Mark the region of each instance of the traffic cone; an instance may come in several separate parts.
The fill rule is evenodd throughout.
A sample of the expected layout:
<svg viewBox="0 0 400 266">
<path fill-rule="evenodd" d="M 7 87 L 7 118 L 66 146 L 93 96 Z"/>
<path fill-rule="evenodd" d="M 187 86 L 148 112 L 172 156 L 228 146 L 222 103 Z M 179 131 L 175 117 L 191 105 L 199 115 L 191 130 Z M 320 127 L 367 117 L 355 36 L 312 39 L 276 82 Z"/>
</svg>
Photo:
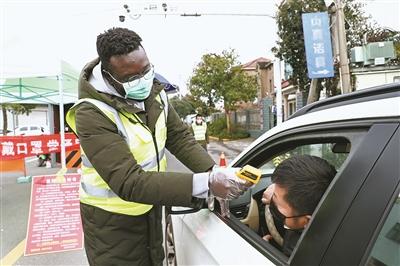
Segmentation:
<svg viewBox="0 0 400 266">
<path fill-rule="evenodd" d="M 224 152 L 221 152 L 219 164 L 220 167 L 226 167 L 226 161 Z"/>
</svg>

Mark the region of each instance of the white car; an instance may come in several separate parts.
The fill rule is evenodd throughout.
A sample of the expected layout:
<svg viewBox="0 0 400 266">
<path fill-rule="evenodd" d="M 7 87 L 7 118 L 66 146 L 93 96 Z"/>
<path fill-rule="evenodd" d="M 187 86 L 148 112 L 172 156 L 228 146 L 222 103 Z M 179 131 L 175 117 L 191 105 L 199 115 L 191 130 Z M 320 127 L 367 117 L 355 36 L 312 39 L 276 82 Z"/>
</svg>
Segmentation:
<svg viewBox="0 0 400 266">
<path fill-rule="evenodd" d="M 230 166 L 241 167 L 248 164 L 261 169 L 263 174 L 260 182 L 238 199 L 230 202 L 230 218 L 222 216 L 217 205 L 213 212 L 205 206 L 198 210 L 184 210 L 179 214 L 171 214 L 166 217 L 166 256 L 170 264 L 185 265 L 389 265 L 400 265 L 400 83 L 376 87 L 326 99 L 309 105 L 298 111 L 287 121 L 265 133 L 255 141 L 232 162 Z M 307 154 L 322 157 L 336 167 L 337 173 L 313 214 L 309 225 L 303 233 L 289 258 L 273 245 L 261 238 L 269 232 L 265 220 L 265 206 L 261 202 L 262 193 L 271 182 L 270 177 L 276 164 L 294 154 Z"/>
<path fill-rule="evenodd" d="M 23 125 L 25 126 L 20 126 L 15 129 L 15 135 L 18 136 L 25 136 L 44 135 L 49 134 L 49 131 L 47 127 L 38 125 Z"/>
</svg>

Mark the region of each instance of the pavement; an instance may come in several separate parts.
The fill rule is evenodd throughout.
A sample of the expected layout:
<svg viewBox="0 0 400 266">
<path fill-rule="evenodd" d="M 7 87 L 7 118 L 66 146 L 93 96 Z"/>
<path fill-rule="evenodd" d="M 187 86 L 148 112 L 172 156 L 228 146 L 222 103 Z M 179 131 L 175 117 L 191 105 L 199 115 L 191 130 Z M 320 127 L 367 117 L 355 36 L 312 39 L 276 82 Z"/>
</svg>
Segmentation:
<svg viewBox="0 0 400 266">
<path fill-rule="evenodd" d="M 219 164 L 219 163 L 221 152 L 224 152 L 227 163 L 228 164 L 255 140 L 254 138 L 248 138 L 236 140 L 220 140 L 212 138 L 211 140 L 210 138 L 210 142 L 208 145 L 208 149 L 209 153 L 216 163 Z"/>
</svg>

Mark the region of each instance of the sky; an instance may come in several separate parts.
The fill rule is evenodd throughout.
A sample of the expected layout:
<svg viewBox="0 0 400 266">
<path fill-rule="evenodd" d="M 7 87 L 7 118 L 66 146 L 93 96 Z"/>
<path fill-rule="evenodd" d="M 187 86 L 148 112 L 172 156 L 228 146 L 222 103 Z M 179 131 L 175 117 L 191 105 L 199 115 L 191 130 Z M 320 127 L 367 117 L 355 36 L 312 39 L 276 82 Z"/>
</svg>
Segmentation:
<svg viewBox="0 0 400 266">
<path fill-rule="evenodd" d="M 274 58 L 271 49 L 275 44 L 277 27 L 272 17 L 276 12 L 276 5 L 280 0 L 249 1 L 244 0 L 228 1 L 215 0 L 181 1 L 105 1 L 76 0 L 64 1 L 59 0 L 37 1 L 0 0 L 0 79 L 8 76 L 29 75 L 58 70 L 54 63 L 60 59 L 68 62 L 79 71 L 88 62 L 97 57 L 95 44 L 97 35 L 112 27 L 125 27 L 136 31 L 143 39 L 142 44 L 146 50 L 150 61 L 154 64 L 156 71 L 164 76 L 172 83 L 179 85 L 182 92 L 186 93 L 186 85 L 195 67 L 201 60 L 201 56 L 206 53 L 220 53 L 225 49 L 235 49 L 241 63 L 245 63 L 259 57 Z M 370 0 L 364 1 L 366 13 L 383 26 L 400 31 L 400 2 L 396 0 Z M 264 16 L 241 16 L 237 15 L 189 17 L 178 16 L 184 13 L 214 14 L 218 13 L 231 14 L 255 14 Z M 119 15 L 126 15 L 125 22 L 119 22 Z M 123 4 L 128 4 L 131 13 L 126 13 Z M 162 10 L 162 3 L 167 3 L 167 13 Z M 143 13 L 135 17 L 134 13 Z"/>
</svg>

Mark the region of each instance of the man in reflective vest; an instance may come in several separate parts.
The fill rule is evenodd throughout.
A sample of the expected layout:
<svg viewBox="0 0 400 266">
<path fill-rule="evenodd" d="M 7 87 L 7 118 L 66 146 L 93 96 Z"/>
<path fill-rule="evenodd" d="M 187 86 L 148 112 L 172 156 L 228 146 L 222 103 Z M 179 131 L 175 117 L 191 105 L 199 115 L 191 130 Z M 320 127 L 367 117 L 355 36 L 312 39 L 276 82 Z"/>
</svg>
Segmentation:
<svg viewBox="0 0 400 266">
<path fill-rule="evenodd" d="M 227 199 L 237 198 L 248 188 L 246 183 L 238 179 L 233 168 L 217 169 L 214 162 L 196 141 L 168 101 L 162 84 L 155 78 L 155 67 L 151 64 L 141 43 L 142 39 L 133 31 L 122 28 L 112 28 L 99 35 L 96 44 L 99 57 L 86 65 L 82 71 L 79 81 L 79 101 L 68 111 L 66 119 L 70 127 L 79 137 L 82 150 L 82 173 L 80 190 L 81 212 L 86 254 L 90 265 L 161 265 L 164 258 L 162 243 L 162 206 L 180 206 L 193 207 L 203 203 L 209 195 Z M 167 161 L 165 152 L 166 148 L 195 173 L 166 172 Z"/>
<path fill-rule="evenodd" d="M 192 130 L 194 137 L 199 144 L 206 150 L 207 150 L 208 139 L 207 126 L 207 125 L 202 116 L 203 115 L 197 114 L 195 120 L 192 124 Z"/>
</svg>

